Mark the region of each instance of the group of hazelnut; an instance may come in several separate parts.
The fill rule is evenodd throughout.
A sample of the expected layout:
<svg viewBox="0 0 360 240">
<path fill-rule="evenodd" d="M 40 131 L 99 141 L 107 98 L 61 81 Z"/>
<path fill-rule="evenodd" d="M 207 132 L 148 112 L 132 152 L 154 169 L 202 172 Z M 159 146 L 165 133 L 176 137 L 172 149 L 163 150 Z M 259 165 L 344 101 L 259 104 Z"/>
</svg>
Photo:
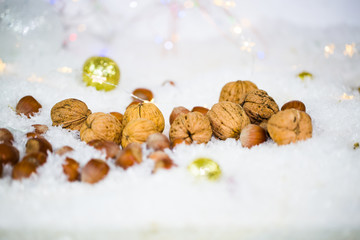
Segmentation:
<svg viewBox="0 0 360 240">
<path fill-rule="evenodd" d="M 299 101 L 292 101 L 284 104 L 280 111 L 275 101 L 265 91 L 258 89 L 256 85 L 249 81 L 236 81 L 228 83 L 222 88 L 219 100 L 211 109 L 200 107 L 194 107 L 191 111 L 181 106 L 174 108 L 169 117 L 170 127 L 169 138 L 162 133 L 165 126 L 164 116 L 155 104 L 151 102 L 153 95 L 149 89 L 140 88 L 133 91 L 133 101 L 127 108 L 124 114 L 117 112 L 104 113 L 100 112 L 92 113 L 84 102 L 76 99 L 66 99 L 55 104 L 51 110 L 51 118 L 54 126 L 60 126 L 66 129 L 79 131 L 81 140 L 93 147 L 106 153 L 106 159 L 113 159 L 115 165 L 126 169 L 137 163 L 141 163 L 143 158 L 141 144 L 146 142 L 146 147 L 153 150 L 147 157 L 154 161 L 154 173 L 160 168 L 168 169 L 175 165 L 168 155 L 163 150 L 167 148 L 174 148 L 177 144 L 207 143 L 213 135 L 217 138 L 223 140 L 230 138 L 240 139 L 242 146 L 249 148 L 267 141 L 268 136 L 280 145 L 307 139 L 312 136 L 312 126 L 310 116 L 305 113 L 305 105 Z M 26 155 L 19 162 L 19 151 L 11 145 L 14 139 L 10 131 L 6 129 L 0 129 L 0 177 L 2 173 L 3 164 L 13 164 L 12 179 L 27 178 L 46 162 L 48 153 L 53 151 L 51 144 L 42 136 L 48 129 L 47 125 L 34 124 L 34 131 L 26 134 L 28 139 L 25 148 Z M 63 171 L 70 182 L 79 180 L 90 183 L 95 183 L 103 179 L 108 173 L 110 169 L 106 161 L 99 159 L 91 159 L 86 165 L 81 168 L 78 162 L 66 156 Z M 17 114 L 30 117 L 42 107 L 32 96 L 24 96 L 18 103 L 16 107 Z M 64 155 L 74 150 L 69 146 L 63 146 L 55 151 L 55 154 Z"/>
</svg>

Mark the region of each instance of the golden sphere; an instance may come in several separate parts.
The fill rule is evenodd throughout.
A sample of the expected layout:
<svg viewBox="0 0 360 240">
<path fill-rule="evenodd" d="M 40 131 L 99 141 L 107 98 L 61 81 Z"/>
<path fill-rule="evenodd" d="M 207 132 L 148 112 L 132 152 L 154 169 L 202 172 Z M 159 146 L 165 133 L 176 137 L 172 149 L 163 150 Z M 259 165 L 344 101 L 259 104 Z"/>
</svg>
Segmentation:
<svg viewBox="0 0 360 240">
<path fill-rule="evenodd" d="M 115 61 L 106 57 L 102 57 L 97 56 L 88 58 L 83 66 L 83 81 L 89 86 L 94 86 L 98 90 L 102 90 L 109 91 L 114 89 L 118 85 L 120 77 L 120 71 L 118 66 Z"/>
<path fill-rule="evenodd" d="M 217 180 L 221 175 L 221 170 L 218 164 L 212 160 L 208 158 L 199 158 L 195 160 L 188 166 L 188 168 L 189 172 L 193 175 L 197 177 L 204 177 L 210 180 Z"/>
</svg>

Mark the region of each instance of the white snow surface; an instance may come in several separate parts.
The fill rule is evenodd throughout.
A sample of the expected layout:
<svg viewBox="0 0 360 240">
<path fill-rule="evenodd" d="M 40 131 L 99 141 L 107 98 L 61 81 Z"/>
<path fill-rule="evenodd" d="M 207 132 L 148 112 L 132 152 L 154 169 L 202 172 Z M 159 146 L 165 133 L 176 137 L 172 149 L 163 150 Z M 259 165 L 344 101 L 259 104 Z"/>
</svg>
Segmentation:
<svg viewBox="0 0 360 240">
<path fill-rule="evenodd" d="M 95 52 L 91 52 L 93 42 L 80 39 L 68 49 L 55 50 L 51 56 L 21 54 L 22 59 L 7 64 L 6 70 L 0 76 L 0 127 L 8 128 L 14 135 L 16 146 L 23 158 L 26 140 L 25 133 L 32 130 L 31 124 L 46 124 L 50 129 L 45 135 L 55 150 L 65 145 L 71 145 L 75 151 L 61 157 L 50 153 L 47 162 L 29 179 L 14 182 L 11 178 L 11 166 L 5 166 L 3 176 L 0 180 L 0 239 L 217 239 L 312 239 L 357 239 L 360 235 L 360 149 L 353 149 L 353 144 L 360 141 L 360 82 L 359 53 L 351 58 L 343 55 L 345 44 L 360 43 L 360 27 L 343 23 L 320 26 L 302 26 L 291 21 L 268 18 L 262 22 L 260 17 L 254 26 L 260 35 L 254 40 L 265 54 L 264 60 L 257 57 L 257 50 L 250 53 L 242 51 L 218 34 L 206 39 L 191 39 L 188 32 L 183 41 L 179 40 L 175 49 L 169 52 L 143 37 L 117 35 L 109 46 L 109 56 L 117 62 L 121 70 L 120 85 L 114 90 L 106 93 L 84 85 L 81 79 L 82 63 Z M 50 111 L 54 104 L 68 97 L 83 100 L 93 112 L 124 112 L 131 99 L 128 93 L 139 86 L 153 90 L 156 104 L 166 119 L 165 135 L 169 132 L 168 116 L 174 107 L 211 106 L 216 103 L 223 85 L 234 80 L 251 80 L 273 97 L 279 106 L 290 100 L 302 100 L 313 123 L 313 138 L 284 146 L 279 146 L 271 140 L 250 149 L 243 148 L 240 142 L 233 139 L 221 141 L 214 138 L 206 145 L 182 145 L 166 151 L 178 166 L 152 174 L 153 162 L 145 157 L 150 151 L 144 147 L 143 163 L 125 170 L 115 166 L 111 160 L 107 161 L 111 169 L 105 180 L 93 185 L 79 182 L 68 183 L 61 167 L 66 156 L 74 158 L 83 166 L 92 158 L 104 158 L 104 154 L 81 142 L 78 133 L 51 126 Z M 194 178 L 186 169 L 189 163 L 199 157 L 208 157 L 217 162 L 222 169 L 222 177 L 214 182 Z M 13 110 L 18 100 L 25 95 L 32 95 L 43 105 L 40 113 L 30 119 L 15 114 Z M 324 57 L 324 46 L 331 43 L 336 44 L 335 53 L 328 58 Z M 295 75 L 304 70 L 311 72 L 315 78 L 302 81 Z M 56 70 L 64 66 L 72 68 L 73 73 L 60 73 Z M 31 82 L 27 79 L 33 74 L 42 78 L 42 82 Z M 190 20 L 179 29 L 193 28 Z M 166 80 L 173 80 L 177 85 L 161 85 Z M 197 15 L 189 16 L 192 21 L 202 19 Z M 341 99 L 345 92 L 353 99 Z"/>
</svg>

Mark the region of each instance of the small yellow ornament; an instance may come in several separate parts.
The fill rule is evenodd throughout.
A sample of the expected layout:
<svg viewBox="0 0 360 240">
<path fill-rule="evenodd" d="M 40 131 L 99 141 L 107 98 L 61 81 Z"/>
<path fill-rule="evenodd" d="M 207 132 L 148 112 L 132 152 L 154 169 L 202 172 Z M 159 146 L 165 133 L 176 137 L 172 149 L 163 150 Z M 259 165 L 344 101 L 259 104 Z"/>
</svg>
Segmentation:
<svg viewBox="0 0 360 240">
<path fill-rule="evenodd" d="M 218 164 L 212 160 L 208 158 L 199 158 L 195 160 L 188 166 L 188 168 L 189 172 L 193 175 L 197 177 L 205 177 L 210 180 L 217 180 L 221 175 L 221 170 Z"/>
<path fill-rule="evenodd" d="M 297 75 L 302 81 L 303 81 L 308 78 L 313 79 L 313 75 L 311 73 L 304 71 L 300 73 Z"/>
<path fill-rule="evenodd" d="M 89 86 L 94 86 L 98 90 L 103 90 L 108 91 L 112 90 L 116 87 L 119 82 L 120 76 L 120 71 L 118 66 L 111 58 L 103 57 L 96 56 L 91 58 L 87 59 L 83 66 L 83 81 Z"/>
</svg>

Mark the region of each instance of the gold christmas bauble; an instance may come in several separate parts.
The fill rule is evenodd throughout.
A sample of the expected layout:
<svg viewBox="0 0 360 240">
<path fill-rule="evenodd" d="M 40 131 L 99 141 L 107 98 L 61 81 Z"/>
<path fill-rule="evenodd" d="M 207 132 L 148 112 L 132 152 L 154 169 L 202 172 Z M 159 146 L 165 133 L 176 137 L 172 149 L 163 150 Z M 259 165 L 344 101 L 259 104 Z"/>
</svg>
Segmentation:
<svg viewBox="0 0 360 240">
<path fill-rule="evenodd" d="M 116 87 L 119 82 L 120 76 L 120 71 L 118 66 L 115 61 L 106 57 L 102 57 L 97 56 L 88 58 L 83 66 L 83 81 L 89 86 L 94 86 L 98 90 L 103 90 L 108 91 L 112 90 Z"/>
<path fill-rule="evenodd" d="M 197 177 L 204 177 L 210 180 L 217 180 L 221 175 L 221 170 L 218 164 L 214 161 L 208 158 L 199 158 L 195 160 L 188 166 L 188 168 L 189 172 L 193 175 Z"/>
</svg>

